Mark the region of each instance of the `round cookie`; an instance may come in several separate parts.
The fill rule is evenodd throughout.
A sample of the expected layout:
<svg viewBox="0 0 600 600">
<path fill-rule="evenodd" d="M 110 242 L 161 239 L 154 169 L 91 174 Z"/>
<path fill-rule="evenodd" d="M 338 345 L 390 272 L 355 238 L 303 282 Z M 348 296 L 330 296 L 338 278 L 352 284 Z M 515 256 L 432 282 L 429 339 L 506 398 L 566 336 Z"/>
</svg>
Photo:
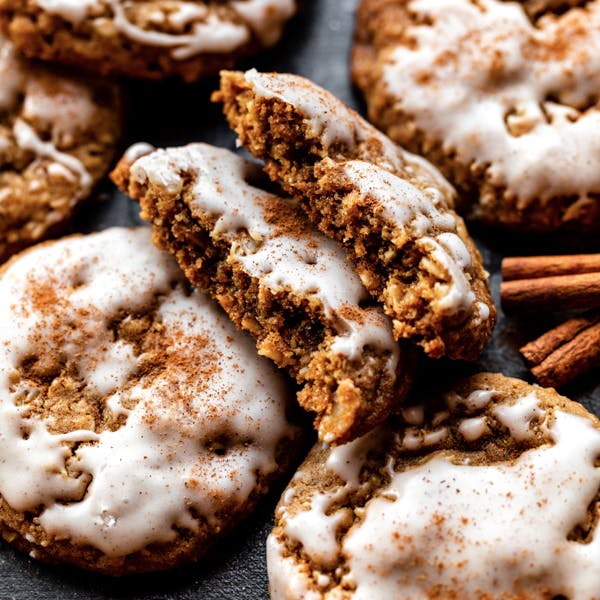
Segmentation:
<svg viewBox="0 0 600 600">
<path fill-rule="evenodd" d="M 275 44 L 280 39 L 285 24 L 297 10 L 295 0 L 133 0 L 0 0 L 0 25 L 22 52 L 29 56 L 80 66 L 104 74 L 117 74 L 154 79 L 175 75 L 189 82 L 218 73 L 220 69 L 231 67 L 239 61 Z"/>
<path fill-rule="evenodd" d="M 112 229 L 95 234 L 49 242 L 24 252 L 7 263 L 0 274 L 0 529 L 4 538 L 33 557 L 49 562 L 63 562 L 113 575 L 169 568 L 202 555 L 216 538 L 229 530 L 252 509 L 273 478 L 287 465 L 300 432 L 286 417 L 290 388 L 268 360 L 257 356 L 252 340 L 236 330 L 225 315 L 203 293 L 191 290 L 173 259 L 152 246 L 149 229 Z"/>
<path fill-rule="evenodd" d="M 600 27 L 600 1 L 527 0 L 523 2 L 490 0 L 363 0 L 359 8 L 352 62 L 353 79 L 365 95 L 371 120 L 397 142 L 427 157 L 459 188 L 458 210 L 467 217 L 514 230 L 537 232 L 565 231 L 595 233 L 600 232 L 600 104 L 600 44 L 597 33 Z"/>
<path fill-rule="evenodd" d="M 77 205 L 88 196 L 94 185 L 107 171 L 120 130 L 120 106 L 118 89 L 110 83 L 95 82 L 29 62 L 17 55 L 12 44 L 0 35 L 0 263 L 16 251 L 59 231 L 71 217 Z"/>
<path fill-rule="evenodd" d="M 554 392 L 497 374 L 480 374 L 465 380 L 449 390 L 403 412 L 404 422 L 393 421 L 352 443 L 332 449 L 320 444 L 313 449 L 284 493 L 276 511 L 276 523 L 267 543 L 271 599 L 293 600 L 394 598 L 399 599 L 513 599 L 595 598 L 600 587 L 600 537 L 596 529 L 600 494 L 600 422 L 581 407 Z"/>
</svg>

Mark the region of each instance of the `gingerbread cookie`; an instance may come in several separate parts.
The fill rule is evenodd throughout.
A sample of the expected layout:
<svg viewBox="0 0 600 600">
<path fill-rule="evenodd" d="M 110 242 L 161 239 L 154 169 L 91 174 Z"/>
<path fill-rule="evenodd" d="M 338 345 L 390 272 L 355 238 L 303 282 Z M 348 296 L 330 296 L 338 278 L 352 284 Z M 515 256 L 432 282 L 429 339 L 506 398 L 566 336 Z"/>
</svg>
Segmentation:
<svg viewBox="0 0 600 600">
<path fill-rule="evenodd" d="M 379 423 L 402 402 L 411 382 L 415 350 L 394 341 L 391 322 L 381 309 L 363 306 L 369 296 L 340 248 L 331 240 L 312 228 L 293 200 L 277 196 L 256 186 L 264 177 L 259 167 L 226 150 L 203 144 L 192 144 L 184 147 L 158 150 L 137 158 L 150 150 L 146 145 L 133 146 L 126 154 L 112 176 L 121 189 L 140 202 L 143 218 L 153 223 L 155 243 L 173 254 L 193 285 L 208 289 L 238 327 L 249 332 L 256 338 L 259 352 L 290 372 L 302 386 L 298 398 L 304 408 L 317 413 L 315 424 L 321 438 L 329 442 L 342 443 L 363 434 Z"/>
<path fill-rule="evenodd" d="M 0 272 L 0 532 L 5 539 L 39 560 L 67 563 L 112 575 L 169 568 L 202 555 L 210 544 L 248 513 L 276 474 L 289 463 L 300 432 L 285 416 L 290 387 L 268 360 L 257 357 L 251 338 L 237 331 L 220 309 L 203 293 L 191 290 L 174 260 L 152 246 L 150 230 L 114 228 L 97 234 L 45 243 L 14 257 Z"/>
<path fill-rule="evenodd" d="M 479 253 L 469 237 L 462 220 L 452 209 L 454 191 L 435 168 L 421 158 L 404 151 L 329 93 L 305 79 L 294 75 L 251 72 L 223 72 L 220 91 L 214 94 L 214 100 L 223 102 L 226 116 L 245 147 L 266 162 L 265 172 L 297 198 L 302 207 L 321 230 L 344 245 L 368 291 L 384 305 L 386 313 L 393 319 L 395 338 L 416 340 L 430 356 L 470 359 L 477 358 L 488 338 L 495 322 L 495 311 Z"/>
<path fill-rule="evenodd" d="M 495 374 L 482 374 L 469 378 L 445 393 L 404 411 L 405 425 L 396 420 L 345 446 L 333 448 L 318 444 L 294 477 L 277 507 L 275 527 L 266 544 L 272 600 L 294 600 L 390 598 L 408 600 L 460 598 L 465 600 L 578 598 L 588 600 L 596 597 L 600 588 L 600 539 L 597 528 L 600 493 L 600 422 L 580 406 L 553 391 Z"/>
<path fill-rule="evenodd" d="M 93 186 L 105 173 L 108 168 L 120 130 L 118 89 L 111 84 L 89 81 L 29 62 L 17 56 L 12 44 L 0 36 L 0 263 L 16 251 L 60 230 L 71 217 L 77 205 L 88 196 Z"/>
<path fill-rule="evenodd" d="M 221 68 L 229 68 L 241 60 L 275 44 L 281 37 L 284 25 L 296 11 L 295 0 L 132 0 L 0 0 L 0 25 L 20 50 L 29 56 L 80 66 L 104 74 L 118 74 L 155 79 L 176 75 L 189 82 L 217 73 Z"/>
<path fill-rule="evenodd" d="M 359 8 L 352 62 L 353 79 L 365 94 L 371 120 L 399 143 L 431 160 L 459 189 L 458 210 L 469 218 L 511 229 L 536 232 L 561 230 L 600 233 L 600 106 L 600 45 L 597 34 L 600 27 L 600 1 L 527 0 L 522 2 L 493 0 L 363 0 Z"/>
</svg>

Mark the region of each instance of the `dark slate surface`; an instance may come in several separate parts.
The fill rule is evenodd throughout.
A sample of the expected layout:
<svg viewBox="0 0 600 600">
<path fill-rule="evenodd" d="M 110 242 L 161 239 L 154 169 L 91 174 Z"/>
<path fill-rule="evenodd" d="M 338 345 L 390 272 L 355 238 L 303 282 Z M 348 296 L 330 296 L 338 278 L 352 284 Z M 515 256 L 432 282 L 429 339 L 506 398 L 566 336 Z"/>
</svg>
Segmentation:
<svg viewBox="0 0 600 600">
<path fill-rule="evenodd" d="M 188 568 L 164 574 L 133 577 L 116 580 L 73 570 L 47 567 L 15 552 L 6 544 L 0 544 L 0 600 L 100 600 L 125 598 L 183 600 L 199 598 L 210 600 L 264 599 L 268 597 L 264 552 L 265 539 L 272 524 L 272 511 L 286 482 L 282 482 L 240 529 L 211 551 L 206 559 Z M 334 93 L 341 99 L 363 112 L 362 102 L 349 83 L 347 58 L 350 46 L 357 0 L 306 0 L 300 14 L 291 24 L 282 44 L 250 65 L 261 69 L 295 72 L 308 77 Z M 127 119 L 123 150 L 131 143 L 142 140 L 161 146 L 203 141 L 234 149 L 234 137 L 225 124 L 218 107 L 209 102 L 209 94 L 216 86 L 215 80 L 192 86 L 173 83 L 127 83 Z M 420 369 L 421 380 L 440 381 L 445 377 L 483 370 L 495 371 L 532 381 L 517 351 L 519 346 L 540 334 L 552 324 L 559 321 L 561 316 L 541 314 L 525 318 L 506 318 L 502 312 L 492 340 L 478 364 L 427 362 Z M 116 225 L 131 225 L 139 223 L 136 206 L 120 194 L 107 180 L 82 210 L 72 231 L 93 231 Z M 491 273 L 491 283 L 496 302 L 498 297 L 500 259 L 505 255 L 559 252 L 566 249 L 552 240 L 544 242 L 473 227 L 472 231 Z M 597 371 L 562 391 L 600 414 L 600 384 Z M 596 240 L 594 250 L 600 250 Z"/>
</svg>

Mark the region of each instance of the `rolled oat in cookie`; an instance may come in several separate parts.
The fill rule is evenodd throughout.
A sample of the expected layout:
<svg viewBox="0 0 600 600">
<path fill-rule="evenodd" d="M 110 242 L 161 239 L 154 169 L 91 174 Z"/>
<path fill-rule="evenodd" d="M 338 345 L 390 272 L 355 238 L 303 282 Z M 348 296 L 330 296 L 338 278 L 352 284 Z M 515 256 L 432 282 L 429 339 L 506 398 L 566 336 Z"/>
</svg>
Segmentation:
<svg viewBox="0 0 600 600">
<path fill-rule="evenodd" d="M 600 422 L 581 406 L 554 392 L 496 374 L 480 374 L 465 380 L 403 411 L 403 419 L 395 419 L 350 444 L 331 448 L 318 443 L 294 477 L 277 507 L 275 527 L 266 544 L 271 596 L 272 600 L 370 600 L 377 597 L 404 600 L 457 599 L 466 600 L 537 599 L 569 598 L 573 600 L 593 600 L 600 590 L 600 539 L 597 528 L 600 493 Z"/>
<path fill-rule="evenodd" d="M 224 103 L 224 112 L 243 145 L 266 164 L 265 171 L 296 198 L 309 217 L 321 230 L 341 243 L 354 263 L 366 289 L 384 305 L 385 312 L 392 318 L 395 338 L 416 340 L 430 356 L 475 359 L 487 341 L 495 322 L 495 313 L 480 255 L 468 234 L 462 220 L 452 209 L 455 198 L 454 190 L 434 167 L 421 158 L 406 152 L 330 94 L 306 79 L 287 74 L 250 72 L 223 72 L 220 89 L 212 98 Z"/>
<path fill-rule="evenodd" d="M 89 195 L 94 185 L 108 169 L 120 131 L 120 105 L 118 88 L 110 83 L 96 82 L 62 71 L 30 62 L 20 57 L 11 43 L 0 35 L 0 262 L 6 260 L 11 254 L 63 229 L 79 203 Z"/>
<path fill-rule="evenodd" d="M 265 178 L 258 166 L 226 150 L 203 144 L 193 144 L 183 147 L 156 151 L 138 158 L 150 150 L 146 145 L 131 147 L 111 176 L 122 190 L 141 203 L 142 217 L 153 224 L 155 243 L 171 251 L 193 285 L 208 289 L 238 327 L 255 336 L 259 352 L 290 372 L 302 386 L 298 399 L 304 408 L 317 413 L 315 423 L 321 439 L 337 443 L 351 440 L 374 427 L 402 402 L 411 383 L 416 349 L 395 342 L 391 322 L 381 309 L 363 305 L 370 298 L 339 246 L 312 228 L 293 200 L 278 196 L 257 187 Z"/>
<path fill-rule="evenodd" d="M 119 74 L 154 79 L 177 76 L 189 82 L 218 73 L 219 69 L 231 67 L 239 61 L 275 44 L 281 38 L 284 26 L 297 10 L 295 0 L 0 0 L 0 25 L 21 51 L 29 56 L 80 66 L 104 74 Z"/>
<path fill-rule="evenodd" d="M 600 1 L 527 0 L 522 2 L 493 0 L 362 0 L 358 14 L 352 62 L 353 78 L 366 97 L 370 119 L 397 142 L 429 158 L 456 185 L 460 193 L 457 209 L 468 218 L 511 229 L 536 232 L 567 231 L 598 233 L 600 229 L 600 113 L 598 102 L 600 91 Z"/>
<path fill-rule="evenodd" d="M 300 432 L 286 417 L 291 388 L 268 360 L 258 357 L 250 337 L 238 332 L 214 302 L 201 292 L 192 290 L 173 259 L 152 246 L 150 229 L 114 229 L 95 234 L 68 238 L 34 247 L 11 259 L 0 272 L 0 532 L 5 539 L 39 560 L 68 564 L 113 575 L 164 569 L 198 558 L 217 539 L 248 514 L 275 476 L 290 463 Z"/>
</svg>

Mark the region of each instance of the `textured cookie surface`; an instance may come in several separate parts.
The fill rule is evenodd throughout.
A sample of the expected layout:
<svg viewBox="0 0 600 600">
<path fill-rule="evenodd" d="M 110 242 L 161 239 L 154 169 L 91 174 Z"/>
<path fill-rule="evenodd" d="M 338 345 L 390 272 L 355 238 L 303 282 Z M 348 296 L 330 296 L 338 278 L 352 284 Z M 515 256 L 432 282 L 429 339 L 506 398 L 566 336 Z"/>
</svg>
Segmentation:
<svg viewBox="0 0 600 600">
<path fill-rule="evenodd" d="M 13 45 L 0 35 L 0 263 L 16 250 L 31 244 L 60 229 L 71 216 L 77 204 L 87 196 L 93 186 L 104 174 L 108 168 L 120 128 L 119 106 L 117 89 L 109 84 L 95 83 L 31 63 L 17 56 Z"/>
<path fill-rule="evenodd" d="M 435 168 L 421 158 L 404 151 L 329 93 L 303 78 L 286 74 L 250 72 L 223 72 L 220 91 L 213 98 L 223 102 L 226 116 L 242 142 L 255 156 L 266 161 L 265 172 L 297 198 L 302 207 L 321 230 L 344 245 L 368 291 L 381 302 L 393 322 L 395 337 L 415 340 L 432 356 L 471 359 L 476 358 L 487 340 L 495 322 L 495 313 L 480 255 L 469 237 L 462 220 L 452 209 L 454 191 Z"/>
<path fill-rule="evenodd" d="M 553 1 L 447 0 L 363 0 L 359 9 L 352 63 L 353 78 L 366 96 L 370 119 L 399 143 L 430 158 L 457 187 L 460 193 L 459 210 L 469 217 L 497 225 L 527 231 L 570 230 L 600 232 L 600 112 L 597 99 L 600 93 L 600 45 L 597 34 L 600 24 L 600 2 Z"/>
<path fill-rule="evenodd" d="M 257 356 L 251 339 L 237 331 L 218 307 L 202 293 L 191 290 L 174 260 L 152 246 L 149 229 L 111 229 L 101 233 L 43 244 L 13 258 L 0 273 L 0 529 L 4 538 L 40 560 L 67 563 L 112 574 L 164 569 L 201 556 L 216 537 L 227 531 L 251 509 L 274 475 L 288 462 L 298 431 L 285 417 L 289 387 L 268 361 Z"/>
<path fill-rule="evenodd" d="M 276 43 L 280 39 L 285 23 L 295 14 L 295 0 L 131 0 L 0 0 L 0 24 L 21 51 L 30 56 L 81 66 L 105 74 L 119 74 L 156 79 L 174 75 L 190 81 L 218 73 L 220 69 L 233 66 L 238 61 Z"/>
<path fill-rule="evenodd" d="M 404 398 L 412 378 L 414 348 L 399 344 L 394 340 L 391 321 L 380 308 L 364 306 L 369 296 L 337 243 L 312 228 L 293 200 L 277 196 L 256 186 L 265 178 L 258 166 L 226 150 L 203 144 L 192 144 L 184 147 L 155 151 L 136 160 L 136 154 L 150 150 L 144 145 L 136 145 L 127 152 L 112 176 L 122 189 L 140 202 L 143 218 L 153 223 L 155 243 L 173 253 L 193 285 L 208 289 L 237 325 L 257 338 L 259 352 L 290 372 L 302 386 L 298 399 L 306 409 L 317 412 L 316 423 L 320 437 L 330 442 L 348 441 L 368 431 L 384 419 Z"/>
<path fill-rule="evenodd" d="M 267 542 L 270 586 L 272 600 L 292 600 L 396 598 L 400 600 L 450 599 L 542 599 L 565 598 L 587 600 L 597 598 L 600 587 L 600 536 L 597 528 L 600 485 L 600 422 L 578 405 L 552 391 L 494 374 L 480 374 L 464 381 L 445 394 L 427 399 L 426 407 L 416 405 L 404 411 L 405 426 L 391 422 L 363 438 L 331 450 L 318 444 L 294 477 L 277 507 L 275 527 Z"/>
</svg>

